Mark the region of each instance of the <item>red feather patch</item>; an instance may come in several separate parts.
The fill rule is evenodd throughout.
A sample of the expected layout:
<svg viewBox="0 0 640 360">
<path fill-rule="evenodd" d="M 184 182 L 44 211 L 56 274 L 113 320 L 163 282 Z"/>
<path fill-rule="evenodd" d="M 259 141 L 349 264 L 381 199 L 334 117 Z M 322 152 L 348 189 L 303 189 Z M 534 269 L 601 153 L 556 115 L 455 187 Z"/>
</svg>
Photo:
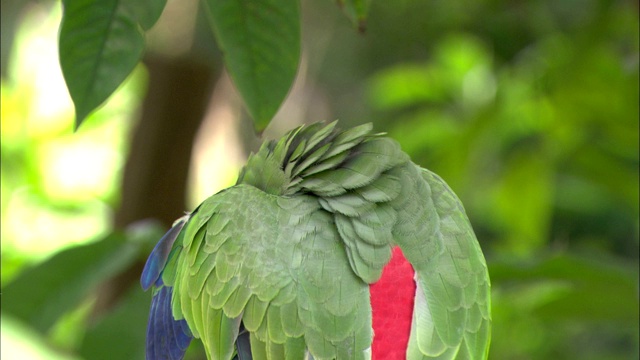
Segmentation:
<svg viewBox="0 0 640 360">
<path fill-rule="evenodd" d="M 406 356 L 406 350 L 410 333 L 416 285 L 414 279 L 414 271 L 411 265 L 406 259 L 398 246 L 393 251 L 392 259 L 384 269 L 380 280 L 370 286 L 370 294 L 373 316 L 372 320 L 374 335 L 372 347 L 372 360 L 404 360 Z"/>
</svg>

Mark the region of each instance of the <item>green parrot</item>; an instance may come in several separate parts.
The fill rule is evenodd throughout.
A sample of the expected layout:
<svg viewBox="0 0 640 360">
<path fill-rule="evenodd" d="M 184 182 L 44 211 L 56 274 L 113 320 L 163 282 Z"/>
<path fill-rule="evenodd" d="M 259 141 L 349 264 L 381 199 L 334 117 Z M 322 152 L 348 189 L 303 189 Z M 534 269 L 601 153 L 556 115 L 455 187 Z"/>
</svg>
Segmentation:
<svg viewBox="0 0 640 360">
<path fill-rule="evenodd" d="M 442 179 L 435 174 L 414 164 L 395 141 L 381 134 L 373 133 L 371 123 L 341 131 L 334 122 L 328 125 L 318 123 L 296 128 L 277 141 L 266 141 L 256 153 L 250 156 L 235 185 L 208 198 L 191 213 L 179 219 L 154 248 L 142 273 L 141 287 L 154 289 L 147 333 L 147 359 L 182 359 L 192 338 L 201 339 L 208 359 L 267 359 L 271 360 L 308 359 L 487 359 L 490 339 L 490 282 L 485 259 L 460 201 Z M 408 262 L 411 301 L 407 310 L 407 330 L 381 336 L 387 326 L 375 327 L 376 303 L 393 309 L 395 286 L 401 293 L 400 279 L 390 281 L 384 296 L 374 301 L 373 289 L 396 253 Z M 398 351 L 376 348 L 378 338 L 390 346 L 402 347 Z M 401 320 L 399 316 L 382 322 L 391 326 Z"/>
</svg>

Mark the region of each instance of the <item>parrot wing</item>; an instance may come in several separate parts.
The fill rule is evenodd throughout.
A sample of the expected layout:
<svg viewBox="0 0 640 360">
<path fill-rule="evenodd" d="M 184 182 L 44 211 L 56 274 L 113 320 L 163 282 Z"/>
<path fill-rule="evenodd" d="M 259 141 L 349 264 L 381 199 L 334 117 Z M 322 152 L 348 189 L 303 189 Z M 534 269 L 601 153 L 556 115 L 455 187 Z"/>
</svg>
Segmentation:
<svg viewBox="0 0 640 360">
<path fill-rule="evenodd" d="M 206 200 L 185 226 L 181 248 L 170 256 L 163 280 L 174 287 L 173 300 L 173 313 L 176 319 L 185 319 L 194 336 L 201 339 L 211 359 L 229 359 L 233 356 L 235 343 L 241 323 L 250 334 L 251 351 L 254 359 L 303 359 L 307 353 L 318 359 L 364 359 L 370 357 L 369 349 L 371 342 L 371 311 L 367 285 L 351 271 L 348 259 L 330 214 L 322 210 L 316 198 L 311 196 L 278 197 L 268 194 L 252 186 L 240 184 L 219 193 Z"/>
<path fill-rule="evenodd" d="M 146 359 L 161 360 L 180 360 L 183 358 L 187 348 L 191 341 L 192 335 L 185 320 L 175 320 L 172 314 L 171 307 L 172 287 L 162 286 L 154 295 L 152 299 L 150 315 L 147 332 L 146 355 Z"/>
<path fill-rule="evenodd" d="M 174 223 L 173 227 L 165 234 L 154 248 L 146 263 L 141 276 L 141 285 L 145 291 L 153 286 L 154 290 L 147 329 L 146 358 L 156 360 L 179 360 L 183 358 L 187 348 L 191 341 L 192 336 L 185 320 L 175 320 L 172 313 L 171 301 L 173 288 L 164 284 L 162 275 L 175 243 L 180 244 L 179 236 L 189 216 L 185 216 Z"/>
<path fill-rule="evenodd" d="M 333 123 L 323 127 L 318 124 L 296 129 L 277 143 L 267 144 L 263 155 L 255 158 L 256 163 L 266 164 L 272 159 L 284 159 L 280 163 L 286 178 L 293 179 L 284 191 L 290 195 L 313 194 L 325 211 L 331 215 L 344 247 L 351 270 L 365 283 L 374 283 L 380 278 L 383 268 L 390 261 L 392 247 L 398 244 L 416 272 L 416 290 L 414 316 L 407 355 L 409 359 L 483 359 L 487 357 L 490 332 L 490 284 L 485 260 L 460 201 L 443 180 L 431 172 L 415 165 L 393 140 L 378 134 L 370 134 L 371 125 L 364 125 L 340 132 Z M 278 179 L 262 176 L 264 167 L 254 166 L 255 170 L 246 172 L 247 179 Z"/>
<path fill-rule="evenodd" d="M 407 359 L 483 359 L 487 357 L 490 332 L 490 287 L 486 263 L 460 201 L 446 184 L 436 175 L 415 165 L 396 142 L 379 134 L 370 134 L 370 123 L 340 132 L 335 122 L 325 126 L 316 124 L 296 129 L 278 141 L 266 142 L 241 171 L 237 185 L 210 197 L 186 220 L 154 249 L 143 275 L 143 287 L 152 285 L 168 287 L 154 301 L 158 319 L 165 319 L 169 305 L 175 321 L 185 321 L 194 337 L 201 338 L 210 359 L 230 359 L 237 350 L 234 345 L 242 328 L 242 351 L 246 352 L 246 330 L 249 334 L 251 353 L 254 359 L 367 359 L 371 357 L 371 309 L 368 284 L 376 282 L 390 259 L 392 247 L 398 245 L 416 272 L 416 293 Z"/>
<path fill-rule="evenodd" d="M 401 167 L 399 177 L 406 181 L 403 187 L 405 194 L 401 194 L 394 206 L 398 211 L 398 218 L 406 220 L 397 224 L 394 233 L 395 239 L 416 271 L 416 291 L 412 326 L 406 359 L 487 359 L 490 334 L 490 283 L 486 264 L 478 243 L 461 203 L 455 194 L 439 176 L 427 170 L 414 166 Z"/>
</svg>

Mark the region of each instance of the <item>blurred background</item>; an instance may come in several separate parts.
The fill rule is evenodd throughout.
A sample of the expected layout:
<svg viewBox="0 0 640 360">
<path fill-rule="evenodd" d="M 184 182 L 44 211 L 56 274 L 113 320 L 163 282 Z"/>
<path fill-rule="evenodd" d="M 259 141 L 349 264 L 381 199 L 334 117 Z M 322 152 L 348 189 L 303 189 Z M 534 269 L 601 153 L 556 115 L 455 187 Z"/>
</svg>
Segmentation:
<svg viewBox="0 0 640 360">
<path fill-rule="evenodd" d="M 331 0 L 303 0 L 303 53 L 298 78 L 287 100 L 263 136 L 273 139 L 300 123 L 340 119 L 343 127 L 369 122 L 398 141 L 415 162 L 441 175 L 462 199 L 487 259 L 492 280 L 493 316 L 491 359 L 638 359 L 639 315 L 639 36 L 638 1 L 625 0 L 483 0 L 373 1 L 365 33 L 359 33 Z M 158 24 L 147 34 L 148 54 L 116 94 L 74 133 L 73 108 L 59 69 L 56 40 L 61 16 L 61 2 L 2 0 L 1 117 L 2 359 L 143 359 L 146 322 L 151 294 L 142 292 L 137 280 L 147 254 L 172 221 L 218 190 L 233 184 L 248 154 L 261 144 L 227 75 L 197 0 L 170 1 Z M 199 344 L 192 344 L 188 359 L 205 359 Z"/>
</svg>

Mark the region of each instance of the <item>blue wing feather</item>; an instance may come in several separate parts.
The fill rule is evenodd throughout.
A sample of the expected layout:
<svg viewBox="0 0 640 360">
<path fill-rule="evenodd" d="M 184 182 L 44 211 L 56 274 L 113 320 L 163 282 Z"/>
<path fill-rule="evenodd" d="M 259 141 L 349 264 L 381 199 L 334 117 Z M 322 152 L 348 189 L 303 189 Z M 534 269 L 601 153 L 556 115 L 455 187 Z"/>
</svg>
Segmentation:
<svg viewBox="0 0 640 360">
<path fill-rule="evenodd" d="M 147 260 L 141 276 L 141 286 L 146 292 L 152 285 L 159 286 L 161 285 L 160 276 L 166 264 L 169 255 L 175 241 L 188 219 L 188 217 L 183 217 L 164 235 L 156 245 Z"/>
<path fill-rule="evenodd" d="M 152 287 L 156 288 L 152 300 L 147 330 L 146 349 L 146 360 L 182 360 L 193 337 L 188 325 L 184 319 L 174 320 L 171 302 L 173 291 L 173 287 L 165 285 L 162 279 L 163 272 L 174 244 L 184 226 L 189 219 L 188 215 L 177 221 L 172 228 L 168 230 L 158 242 L 149 256 L 141 275 L 141 286 L 145 291 Z M 246 331 L 237 338 L 237 353 L 234 359 L 241 360 L 249 360 L 253 358 L 251 352 L 248 333 Z"/>
<path fill-rule="evenodd" d="M 168 286 L 164 286 L 161 276 L 166 264 L 174 243 L 188 219 L 187 215 L 176 222 L 172 228 L 164 235 L 156 245 L 147 260 L 141 276 L 141 286 L 146 292 L 152 285 L 157 288 L 152 299 L 147 331 L 146 350 L 146 360 L 178 360 L 183 359 L 185 352 L 191 341 L 192 335 L 185 320 L 175 320 L 172 313 L 171 301 L 173 288 Z"/>
<path fill-rule="evenodd" d="M 146 355 L 146 360 L 178 360 L 183 359 L 186 350 L 190 343 L 192 336 L 184 319 L 176 321 L 173 317 L 171 307 L 172 287 L 163 286 L 154 295 L 152 300 L 151 309 L 147 332 Z"/>
</svg>

